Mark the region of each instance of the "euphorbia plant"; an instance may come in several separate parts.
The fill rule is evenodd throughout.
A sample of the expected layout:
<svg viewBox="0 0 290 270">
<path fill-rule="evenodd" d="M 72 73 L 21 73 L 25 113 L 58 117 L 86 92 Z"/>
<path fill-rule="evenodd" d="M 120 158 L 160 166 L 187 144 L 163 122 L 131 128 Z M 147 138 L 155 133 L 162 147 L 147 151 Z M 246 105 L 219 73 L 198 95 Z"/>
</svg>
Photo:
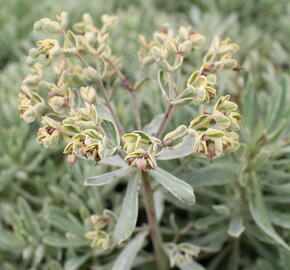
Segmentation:
<svg viewBox="0 0 290 270">
<path fill-rule="evenodd" d="M 54 22 L 46 17 L 35 23 L 34 29 L 48 34 L 52 38 L 38 41 L 36 48 L 32 48 L 27 59 L 32 72 L 24 78 L 19 96 L 19 108 L 21 117 L 28 122 L 41 118 L 37 141 L 45 147 L 50 149 L 62 144 L 69 163 L 73 164 L 80 158 L 93 160 L 100 166 L 110 165 L 110 172 L 87 179 L 84 185 L 99 186 L 110 184 L 114 179 L 125 177 L 129 181 L 119 216 L 105 209 L 103 215 L 93 215 L 91 219 L 94 229 L 85 236 L 92 240 L 92 247 L 105 250 L 113 250 L 129 239 L 134 232 L 141 231 L 122 251 L 112 269 L 117 269 L 127 255 L 131 255 L 130 259 L 125 260 L 126 269 L 130 269 L 137 253 L 141 248 L 148 232 L 154 248 L 157 269 L 168 269 L 168 256 L 171 266 L 180 266 L 189 264 L 193 256 L 197 256 L 201 248 L 190 243 L 178 243 L 164 242 L 160 230 L 154 202 L 154 193 L 161 185 L 184 204 L 195 205 L 195 196 L 191 186 L 158 166 L 158 159 L 165 160 L 180 158 L 191 155 L 211 159 L 220 157 L 227 151 L 236 150 L 239 146 L 238 130 L 241 117 L 236 111 L 238 106 L 230 100 L 230 96 L 221 96 L 216 100 L 217 73 L 226 69 L 231 70 L 239 69 L 237 63 L 232 57 L 239 47 L 228 39 L 224 40 L 215 37 L 199 68 L 191 67 L 193 74 L 187 74 L 184 69 L 184 60 L 192 51 L 203 47 L 206 38 L 189 27 L 180 27 L 176 35 L 168 26 L 163 26 L 160 31 L 155 32 L 150 42 L 140 35 L 140 71 L 136 73 L 136 82 L 124 75 L 121 59 L 113 53 L 110 43 L 110 34 L 117 21 L 115 16 L 102 15 L 102 24 L 99 28 L 95 27 L 89 14 L 85 14 L 82 21 L 73 25 L 73 30 L 67 30 L 68 21 L 67 14 L 63 11 Z M 160 85 L 160 98 L 168 104 L 162 117 L 157 117 L 144 129 L 141 115 L 146 113 L 138 99 L 138 93 L 146 90 L 146 82 L 150 79 Z M 115 105 L 110 94 L 116 83 L 120 84 L 131 97 L 132 113 L 135 118 L 135 130 L 128 130 L 123 126 L 115 109 Z M 182 123 L 173 130 L 165 133 L 175 111 L 183 109 L 187 106 L 200 107 L 200 115 L 192 115 L 191 123 Z M 136 228 L 139 204 L 138 200 L 141 184 L 148 225 Z M 144 70 L 150 68 L 154 71 L 157 65 L 159 70 L 153 78 L 142 77 Z"/>
</svg>

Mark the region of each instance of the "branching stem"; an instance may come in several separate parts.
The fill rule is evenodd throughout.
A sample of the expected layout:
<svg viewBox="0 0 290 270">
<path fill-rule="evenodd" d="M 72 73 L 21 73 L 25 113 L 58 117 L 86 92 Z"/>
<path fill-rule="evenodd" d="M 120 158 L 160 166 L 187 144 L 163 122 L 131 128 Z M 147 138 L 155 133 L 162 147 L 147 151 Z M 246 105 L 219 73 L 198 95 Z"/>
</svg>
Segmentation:
<svg viewBox="0 0 290 270">
<path fill-rule="evenodd" d="M 137 102 L 136 89 L 132 85 L 129 80 L 122 72 L 110 59 L 106 58 L 105 60 L 113 69 L 119 77 L 121 80 L 123 85 L 129 92 L 131 97 L 131 101 L 135 117 L 136 121 L 136 127 L 137 129 L 141 130 L 142 126 L 140 112 L 139 107 Z"/>
<path fill-rule="evenodd" d="M 168 122 L 171 117 L 172 113 L 174 109 L 174 105 L 173 105 L 169 103 L 165 112 L 164 116 L 157 132 L 156 135 L 157 138 L 161 135 Z"/>
<path fill-rule="evenodd" d="M 151 186 L 150 183 L 147 172 L 142 171 L 142 180 L 143 192 L 144 200 L 149 227 L 152 242 L 154 249 L 156 262 L 157 264 L 158 270 L 167 270 L 168 268 L 168 264 L 166 255 L 163 246 L 162 238 L 159 229 L 156 217 L 153 196 L 153 191 Z"/>
<path fill-rule="evenodd" d="M 112 116 L 116 124 L 118 130 L 121 136 L 122 135 L 125 133 L 123 128 L 112 106 L 108 96 L 107 90 L 104 86 L 102 81 L 100 80 L 98 80 L 98 85 L 101 90 L 105 100 L 106 105 L 111 113 Z"/>
</svg>

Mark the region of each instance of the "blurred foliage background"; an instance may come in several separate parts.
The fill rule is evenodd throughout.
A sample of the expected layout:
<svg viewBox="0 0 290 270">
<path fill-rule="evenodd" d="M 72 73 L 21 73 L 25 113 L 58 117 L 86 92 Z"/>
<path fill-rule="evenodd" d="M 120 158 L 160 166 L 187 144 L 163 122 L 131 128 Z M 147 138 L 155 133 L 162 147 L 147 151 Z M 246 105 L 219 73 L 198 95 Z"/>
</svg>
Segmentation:
<svg viewBox="0 0 290 270">
<path fill-rule="evenodd" d="M 90 243 L 83 235 L 90 230 L 89 215 L 100 214 L 104 207 L 119 212 L 123 186 L 112 186 L 101 188 L 83 187 L 85 176 L 95 175 L 102 169 L 89 162 L 79 162 L 72 167 L 67 165 L 60 150 L 46 151 L 35 142 L 36 132 L 35 126 L 20 121 L 17 108 L 17 94 L 26 71 L 25 56 L 38 37 L 32 31 L 33 22 L 43 17 L 52 17 L 64 10 L 68 12 L 72 22 L 79 21 L 83 12 L 89 12 L 97 22 L 101 14 L 106 13 L 119 15 L 119 24 L 114 34 L 114 51 L 122 57 L 125 73 L 133 78 L 138 65 L 137 51 L 139 33 L 148 37 L 165 23 L 175 28 L 183 24 L 191 26 L 206 36 L 209 43 L 214 34 L 229 38 L 240 45 L 239 60 L 243 70 L 237 73 L 227 73 L 219 82 L 219 94 L 228 93 L 239 103 L 244 117 L 241 132 L 242 146 L 238 152 L 212 162 L 190 158 L 173 161 L 167 169 L 194 186 L 197 197 L 197 204 L 193 209 L 178 205 L 183 210 L 177 210 L 175 201 L 167 195 L 162 225 L 172 230 L 164 230 L 164 235 L 176 233 L 176 223 L 181 228 L 192 222 L 193 229 L 183 236 L 185 240 L 202 246 L 203 250 L 193 269 L 243 269 L 274 270 L 290 268 L 290 212 L 290 102 L 289 92 L 290 44 L 290 2 L 286 0 L 262 0 L 250 1 L 228 0 L 183 0 L 179 1 L 157 0 L 94 0 L 49 0 L 0 0 L 0 140 L 0 270 L 36 269 L 59 270 L 90 269 L 97 270 L 110 269 L 115 254 L 108 256 L 90 248 Z M 152 82 L 140 93 L 139 100 L 144 109 L 144 123 L 148 122 L 155 115 L 161 112 L 164 105 L 151 102 L 160 92 L 156 83 Z M 116 108 L 126 125 L 132 116 L 129 109 L 121 104 Z M 177 114 L 173 121 L 179 122 L 189 120 L 193 113 L 189 109 L 185 114 Z M 194 53 L 187 63 L 189 72 L 200 59 L 201 54 Z M 135 269 L 151 269 L 142 258 L 136 261 Z"/>
</svg>

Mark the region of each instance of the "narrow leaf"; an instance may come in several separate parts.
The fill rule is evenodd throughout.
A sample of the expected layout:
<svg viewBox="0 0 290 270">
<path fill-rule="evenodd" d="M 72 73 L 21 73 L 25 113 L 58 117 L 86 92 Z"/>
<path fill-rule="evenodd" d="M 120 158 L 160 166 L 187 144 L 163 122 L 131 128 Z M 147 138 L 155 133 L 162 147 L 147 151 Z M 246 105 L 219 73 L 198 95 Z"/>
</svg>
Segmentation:
<svg viewBox="0 0 290 270">
<path fill-rule="evenodd" d="M 271 210 L 270 209 L 269 214 L 271 220 L 274 224 L 283 228 L 290 229 L 290 215 L 288 214 L 282 213 L 276 210 Z"/>
<path fill-rule="evenodd" d="M 60 235 L 56 234 L 50 234 L 52 235 L 48 235 L 43 238 L 43 243 L 50 246 L 62 248 L 76 248 L 80 247 L 89 246 L 89 240 L 85 239 L 71 238 L 65 238 Z"/>
<path fill-rule="evenodd" d="M 88 253 L 87 255 L 79 256 L 71 258 L 70 259 L 66 261 L 64 269 L 67 270 L 75 270 L 79 269 L 81 265 L 82 265 L 87 261 L 90 256 Z"/>
<path fill-rule="evenodd" d="M 145 238 L 147 234 L 146 232 L 142 232 L 135 237 L 122 251 L 117 258 L 113 266 L 112 270 L 130 270 L 132 267 L 137 254 L 141 248 L 144 242 Z"/>
<path fill-rule="evenodd" d="M 125 240 L 130 237 L 134 230 L 135 229 L 138 215 L 138 202 L 139 178 L 139 174 L 135 174 L 137 175 L 132 179 L 128 181 L 127 191 L 126 192 L 123 202 L 121 211 L 116 225 L 114 234 L 116 242 L 119 243 L 123 242 Z"/>
<path fill-rule="evenodd" d="M 88 186 L 100 186 L 108 184 L 116 177 L 122 177 L 128 174 L 130 170 L 131 169 L 127 166 L 122 168 L 121 168 L 104 174 L 92 177 L 87 179 L 84 184 Z"/>
<path fill-rule="evenodd" d="M 65 212 L 60 209 L 56 207 L 48 207 L 48 212 L 45 218 L 48 223 L 52 225 L 65 232 L 69 232 L 73 234 L 77 235 L 80 237 L 84 237 L 85 232 L 84 229 L 81 224 L 68 218 Z"/>
<path fill-rule="evenodd" d="M 182 270 L 205 270 L 205 269 L 202 265 L 197 262 L 193 260 L 194 261 L 189 262 L 181 263 L 183 264 L 178 264 L 178 267 Z"/>
<path fill-rule="evenodd" d="M 126 164 L 122 158 L 118 155 L 113 155 L 115 156 L 107 157 L 103 159 L 98 163 L 103 164 L 111 166 L 122 167 L 126 166 Z"/>
<path fill-rule="evenodd" d="M 23 238 L 19 236 L 14 234 L 7 231 L 2 231 L 1 229 L 0 234 L 0 247 L 1 247 L 5 249 L 10 249 L 15 251 L 19 251 L 23 249 L 27 246 L 27 244 Z"/>
<path fill-rule="evenodd" d="M 243 224 L 243 220 L 240 214 L 236 214 L 232 219 L 229 226 L 228 233 L 230 236 L 234 237 L 239 238 L 242 233 L 245 229 L 244 225 Z"/>
<path fill-rule="evenodd" d="M 158 182 L 162 185 L 172 194 L 184 203 L 190 205 L 196 204 L 195 203 L 195 197 L 193 192 L 193 188 L 187 183 L 160 168 L 156 168 L 158 169 L 150 171 L 150 173 L 155 179 Z"/>
<path fill-rule="evenodd" d="M 256 175 L 252 174 L 253 185 L 254 189 L 254 197 L 250 202 L 250 211 L 253 218 L 258 227 L 270 238 L 279 245 L 289 251 L 290 251 L 290 248 L 286 243 L 274 229 L 272 225 L 268 216 L 266 207 L 263 198 L 261 190 L 261 186 L 259 180 Z"/>
</svg>

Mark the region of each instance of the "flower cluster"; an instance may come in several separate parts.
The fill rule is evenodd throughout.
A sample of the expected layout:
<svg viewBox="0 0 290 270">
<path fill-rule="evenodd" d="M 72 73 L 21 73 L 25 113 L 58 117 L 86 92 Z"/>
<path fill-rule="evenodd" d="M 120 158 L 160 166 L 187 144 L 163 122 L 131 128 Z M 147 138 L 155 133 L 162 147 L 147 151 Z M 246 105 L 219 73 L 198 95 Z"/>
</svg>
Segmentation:
<svg viewBox="0 0 290 270">
<path fill-rule="evenodd" d="M 21 118 L 30 123 L 38 117 L 42 117 L 41 126 L 38 132 L 38 142 L 48 148 L 56 147 L 63 138 L 67 145 L 64 150 L 65 154 L 77 155 L 98 161 L 108 153 L 107 148 L 111 148 L 111 153 L 117 145 L 108 147 L 108 140 L 106 136 L 106 130 L 102 127 L 103 119 L 98 116 L 96 104 L 98 97 L 97 93 L 99 89 L 91 83 L 105 78 L 109 78 L 116 73 L 106 60 L 120 68 L 120 61 L 116 56 L 112 55 L 108 40 L 109 35 L 117 20 L 115 16 L 102 16 L 102 24 L 101 28 L 96 28 L 90 15 L 84 14 L 82 22 L 73 25 L 74 32 L 66 29 L 68 22 L 67 14 L 63 12 L 58 16 L 56 21 L 45 18 L 35 23 L 34 30 L 44 32 L 56 38 L 37 41 L 37 47 L 30 50 L 27 61 L 31 68 L 31 72 L 23 81 L 19 95 L 19 108 Z M 100 97 L 99 103 L 103 102 Z M 110 125 L 114 126 L 113 120 Z M 71 161 L 76 159 L 71 157 Z"/>
<path fill-rule="evenodd" d="M 221 97 L 218 101 L 211 114 L 203 114 L 192 120 L 189 126 L 182 125 L 167 134 L 160 141 L 159 134 L 149 135 L 140 130 L 125 134 L 110 102 L 107 87 L 117 74 L 120 78 L 124 86 L 129 86 L 129 93 L 136 90 L 122 73 L 120 60 L 112 52 L 109 42 L 110 33 L 118 19 L 114 16 L 102 15 L 102 27 L 96 28 L 89 14 L 84 15 L 82 21 L 73 25 L 73 30 L 67 30 L 68 20 L 68 15 L 64 12 L 58 16 L 56 21 L 45 18 L 35 23 L 34 27 L 35 31 L 41 31 L 52 36 L 52 38 L 38 41 L 37 47 L 30 50 L 27 60 L 31 68 L 31 73 L 24 78 L 19 96 L 19 104 L 20 115 L 25 121 L 32 122 L 37 118 L 41 118 L 41 126 L 38 131 L 37 141 L 45 147 L 50 148 L 57 147 L 62 140 L 66 145 L 63 152 L 68 155 L 68 161 L 74 164 L 77 156 L 92 159 L 97 162 L 118 152 L 130 166 L 136 167 L 144 171 L 157 169 L 156 157 L 165 149 L 175 150 L 190 136 L 194 141 L 192 152 L 208 158 L 219 157 L 226 150 L 232 150 L 238 148 L 238 136 L 235 131 L 239 129 L 239 121 L 241 117 L 236 111 L 237 105 L 229 100 L 229 96 Z M 238 46 L 228 39 L 224 40 L 216 37 L 204 59 L 201 68 L 190 76 L 183 91 L 178 90 L 174 81 L 173 74 L 182 64 L 185 57 L 194 49 L 200 48 L 204 43 L 205 37 L 188 27 L 180 27 L 176 36 L 168 26 L 163 26 L 160 32 L 154 32 L 154 40 L 147 42 L 144 37 L 140 37 L 141 47 L 139 54 L 142 64 L 147 65 L 156 62 L 161 69 L 158 76 L 161 88 L 171 106 L 192 103 L 197 104 L 210 101 L 216 97 L 216 72 L 225 69 L 234 69 L 237 64 L 232 55 L 238 50 Z M 123 146 L 120 141 L 122 134 Z M 169 94 L 163 88 L 163 83 Z"/>
<path fill-rule="evenodd" d="M 215 88 L 217 81 L 217 77 L 214 73 L 224 70 L 229 69 L 235 70 L 238 69 L 237 61 L 233 59 L 233 55 L 239 49 L 238 45 L 231 42 L 230 39 L 221 40 L 219 37 L 215 37 L 208 52 L 204 57 L 203 64 L 200 69 L 192 73 L 190 77 L 187 82 L 187 86 L 171 103 L 176 105 L 189 104 L 187 103 L 199 104 L 203 102 L 208 102 L 215 98 L 217 91 Z"/>
<path fill-rule="evenodd" d="M 197 257 L 200 252 L 200 247 L 194 245 L 190 243 L 184 243 L 176 244 L 172 243 L 166 244 L 165 248 L 169 258 L 170 258 L 170 266 L 172 267 L 180 265 L 188 264 L 192 262 L 193 257 Z"/>
<path fill-rule="evenodd" d="M 194 152 L 202 155 L 209 158 L 213 158 L 221 156 L 225 150 L 236 150 L 239 146 L 239 137 L 236 132 L 239 128 L 239 121 L 241 120 L 241 116 L 239 113 L 235 112 L 238 108 L 237 104 L 229 100 L 230 96 L 221 96 L 215 105 L 212 113 L 204 113 L 194 119 L 190 122 L 189 129 L 190 136 L 193 136 L 194 140 Z"/>
<path fill-rule="evenodd" d="M 110 230 L 107 228 L 115 221 L 115 217 L 113 213 L 112 212 L 108 210 L 104 210 L 102 215 L 92 215 L 91 218 L 91 223 L 93 224 L 94 230 L 89 232 L 85 234 L 85 237 L 92 241 L 91 243 L 91 247 L 100 249 L 107 250 L 111 248 L 113 244 L 113 237 L 111 233 L 106 231 Z"/>
<path fill-rule="evenodd" d="M 127 163 L 131 166 L 136 166 L 140 169 L 145 170 L 143 171 L 153 170 L 157 168 L 156 161 L 154 155 L 157 154 L 157 148 L 158 146 L 157 141 L 160 141 L 156 138 L 151 137 L 144 132 L 140 131 L 134 131 L 134 132 L 123 135 L 124 144 L 123 148 L 127 155 L 126 155 L 125 159 Z"/>
<path fill-rule="evenodd" d="M 180 27 L 177 35 L 174 35 L 173 31 L 166 25 L 162 27 L 161 31 L 154 33 L 154 39 L 151 41 L 146 41 L 145 36 L 140 36 L 140 40 L 141 48 L 139 52 L 139 57 L 143 64 L 146 65 L 151 64 L 155 62 L 158 63 L 161 68 L 167 71 L 174 71 L 179 68 L 182 64 L 185 57 L 194 49 L 201 48 L 205 41 L 205 37 L 197 32 L 192 30 L 190 27 Z"/>
</svg>

